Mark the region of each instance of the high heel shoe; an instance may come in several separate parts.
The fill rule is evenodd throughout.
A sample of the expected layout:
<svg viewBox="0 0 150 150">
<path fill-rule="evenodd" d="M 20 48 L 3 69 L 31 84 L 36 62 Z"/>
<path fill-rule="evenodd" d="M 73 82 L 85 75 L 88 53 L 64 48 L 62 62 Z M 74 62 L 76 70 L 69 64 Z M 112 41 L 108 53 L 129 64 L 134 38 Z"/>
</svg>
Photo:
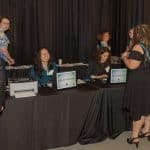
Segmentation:
<svg viewBox="0 0 150 150">
<path fill-rule="evenodd" d="M 139 134 L 140 139 L 141 138 L 145 138 L 146 136 L 149 142 L 150 140 L 150 131 L 147 132 Z"/>
<path fill-rule="evenodd" d="M 127 143 L 130 144 L 135 144 L 136 145 L 136 149 L 137 147 L 138 149 L 139 141 L 133 141 L 139 138 L 137 137 L 135 138 L 127 138 Z"/>
</svg>

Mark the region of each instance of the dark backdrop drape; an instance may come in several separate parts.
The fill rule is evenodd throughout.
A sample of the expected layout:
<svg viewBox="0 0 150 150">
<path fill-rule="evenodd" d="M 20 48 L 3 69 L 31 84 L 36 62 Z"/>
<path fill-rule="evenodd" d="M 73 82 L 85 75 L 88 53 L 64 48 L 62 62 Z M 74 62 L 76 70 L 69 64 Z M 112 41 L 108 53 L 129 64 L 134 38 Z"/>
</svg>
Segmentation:
<svg viewBox="0 0 150 150">
<path fill-rule="evenodd" d="M 149 8 L 150 4 L 150 0 L 0 0 L 0 16 L 5 15 L 10 17 L 11 21 L 11 30 L 7 33 L 11 41 L 10 50 L 11 53 L 16 60 L 16 65 L 27 64 L 31 64 L 34 56 L 37 52 L 40 47 L 46 47 L 51 50 L 56 61 L 59 57 L 63 58 L 64 62 L 75 62 L 80 61 L 87 62 L 91 51 L 94 47 L 96 34 L 100 31 L 105 29 L 110 31 L 112 35 L 111 43 L 113 55 L 119 55 L 125 49 L 127 42 L 127 32 L 129 28 L 139 23 L 150 23 L 150 10 Z"/>
</svg>

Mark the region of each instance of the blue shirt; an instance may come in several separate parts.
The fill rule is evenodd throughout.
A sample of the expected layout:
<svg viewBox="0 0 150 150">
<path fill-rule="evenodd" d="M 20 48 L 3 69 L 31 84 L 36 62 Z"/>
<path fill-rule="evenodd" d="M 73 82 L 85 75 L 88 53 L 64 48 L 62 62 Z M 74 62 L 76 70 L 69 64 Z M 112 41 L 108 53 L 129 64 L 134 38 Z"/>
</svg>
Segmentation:
<svg viewBox="0 0 150 150">
<path fill-rule="evenodd" d="M 9 40 L 4 32 L 0 29 L 0 59 L 3 59 L 6 63 L 8 61 L 7 58 L 2 51 L 3 48 L 6 48 L 7 49 L 9 42 L 10 44 Z"/>
<path fill-rule="evenodd" d="M 52 63 L 51 64 L 48 69 L 48 71 L 47 71 L 43 69 L 38 75 L 36 72 L 34 67 L 31 68 L 30 76 L 33 80 L 38 81 L 38 85 L 39 87 L 44 86 L 44 87 L 49 85 L 48 84 L 48 83 L 52 83 L 55 77 L 55 75 L 58 69 L 55 63 L 54 62 Z"/>
</svg>

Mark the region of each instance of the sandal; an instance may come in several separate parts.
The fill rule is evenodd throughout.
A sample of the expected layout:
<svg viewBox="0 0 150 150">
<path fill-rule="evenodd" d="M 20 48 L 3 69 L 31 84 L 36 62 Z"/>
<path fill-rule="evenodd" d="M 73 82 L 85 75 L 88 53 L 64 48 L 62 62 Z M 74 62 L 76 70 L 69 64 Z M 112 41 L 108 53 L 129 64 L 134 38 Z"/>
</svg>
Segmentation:
<svg viewBox="0 0 150 150">
<path fill-rule="evenodd" d="M 150 140 L 150 131 L 147 132 L 139 134 L 140 139 L 141 138 L 143 138 L 147 137 L 149 142 Z"/>
<path fill-rule="evenodd" d="M 135 138 L 127 138 L 127 143 L 130 144 L 135 144 L 136 145 L 136 149 L 137 147 L 138 149 L 139 141 L 133 141 L 139 138 L 137 137 Z"/>
</svg>

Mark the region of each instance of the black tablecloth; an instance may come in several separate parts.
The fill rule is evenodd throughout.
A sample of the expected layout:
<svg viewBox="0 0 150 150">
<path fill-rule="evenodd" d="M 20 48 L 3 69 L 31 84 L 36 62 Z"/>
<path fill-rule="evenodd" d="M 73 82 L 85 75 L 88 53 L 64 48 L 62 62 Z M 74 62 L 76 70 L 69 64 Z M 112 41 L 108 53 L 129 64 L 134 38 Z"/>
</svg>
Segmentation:
<svg viewBox="0 0 150 150">
<path fill-rule="evenodd" d="M 6 109 L 2 116 L 0 116 L 0 148 L 4 150 L 43 150 L 49 148 L 68 145 L 76 143 L 83 127 L 88 109 L 91 102 L 92 98 L 96 91 L 88 91 L 88 95 L 84 90 L 72 89 L 74 90 L 68 90 L 59 92 L 52 95 L 31 97 L 29 98 L 14 99 L 10 99 L 6 101 Z"/>
<path fill-rule="evenodd" d="M 16 99 L 9 98 L 6 102 L 6 109 L 4 113 L 0 117 L 0 148 L 4 150 L 42 150 L 55 147 L 69 145 L 79 142 L 83 144 L 96 142 L 106 138 L 107 137 L 113 137 L 119 134 L 123 131 L 127 129 L 128 122 L 123 117 L 121 106 L 122 104 L 122 95 L 125 88 L 115 87 L 113 88 L 104 88 L 97 90 L 92 90 L 89 88 L 85 89 L 85 88 L 67 90 L 54 93 L 45 96 L 39 95 L 35 97 Z"/>
<path fill-rule="evenodd" d="M 85 123 L 79 139 L 80 144 L 94 143 L 100 141 L 102 141 L 108 137 L 113 138 L 117 137 L 121 132 L 129 129 L 130 127 L 130 122 L 128 118 L 124 112 L 122 110 L 122 106 L 124 90 L 124 87 L 121 87 L 119 86 L 115 88 L 104 88 L 99 90 L 99 93 L 93 97 L 90 106 Z"/>
</svg>

